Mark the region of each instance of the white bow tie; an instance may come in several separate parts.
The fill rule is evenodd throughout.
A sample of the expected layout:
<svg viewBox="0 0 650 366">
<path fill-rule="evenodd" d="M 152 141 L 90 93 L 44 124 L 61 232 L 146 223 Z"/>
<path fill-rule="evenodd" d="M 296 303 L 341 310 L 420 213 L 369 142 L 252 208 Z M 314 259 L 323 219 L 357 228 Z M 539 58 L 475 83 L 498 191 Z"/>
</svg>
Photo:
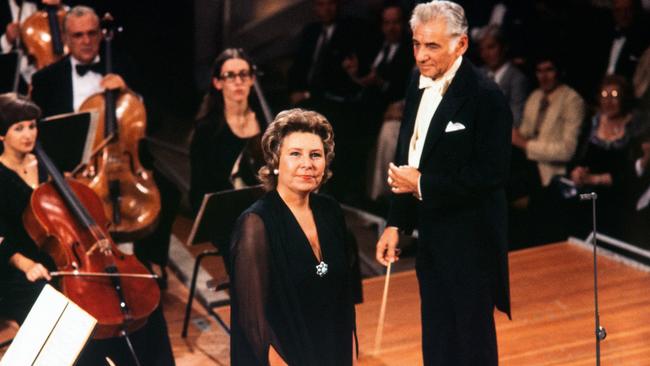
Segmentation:
<svg viewBox="0 0 650 366">
<path fill-rule="evenodd" d="M 428 77 L 421 75 L 420 74 L 419 81 L 419 88 L 422 89 L 429 88 L 435 86 L 436 86 L 436 81 Z"/>
</svg>

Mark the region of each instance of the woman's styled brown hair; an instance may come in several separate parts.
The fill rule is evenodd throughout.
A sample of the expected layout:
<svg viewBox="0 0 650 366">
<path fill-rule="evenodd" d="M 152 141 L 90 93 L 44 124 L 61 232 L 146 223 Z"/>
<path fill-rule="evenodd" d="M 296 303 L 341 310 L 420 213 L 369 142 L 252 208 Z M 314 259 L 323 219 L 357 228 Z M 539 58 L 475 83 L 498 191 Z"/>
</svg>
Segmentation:
<svg viewBox="0 0 650 366">
<path fill-rule="evenodd" d="M 322 185 L 331 177 L 332 173 L 330 169 L 330 165 L 334 157 L 334 135 L 332 127 L 325 117 L 317 112 L 296 108 L 280 112 L 266 130 L 262 138 L 262 148 L 264 156 L 265 164 L 259 171 L 259 178 L 267 190 L 275 189 L 277 185 L 277 177 L 273 171 L 279 167 L 280 149 L 285 137 L 295 132 L 299 132 L 312 133 L 320 137 L 324 147 L 326 163 L 326 171 L 321 184 Z"/>
<path fill-rule="evenodd" d="M 38 119 L 41 115 L 41 111 L 38 106 L 26 97 L 15 93 L 5 93 L 0 95 L 0 136 L 4 136 L 10 127 L 15 123 L 22 121 Z"/>
</svg>

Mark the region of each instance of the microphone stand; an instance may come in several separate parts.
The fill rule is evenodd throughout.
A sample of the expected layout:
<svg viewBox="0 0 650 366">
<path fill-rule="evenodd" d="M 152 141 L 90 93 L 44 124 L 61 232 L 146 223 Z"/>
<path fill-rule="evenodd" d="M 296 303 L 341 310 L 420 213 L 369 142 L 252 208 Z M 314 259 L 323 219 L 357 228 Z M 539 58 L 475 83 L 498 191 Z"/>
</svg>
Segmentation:
<svg viewBox="0 0 650 366">
<path fill-rule="evenodd" d="M 598 282 L 597 259 L 597 238 L 596 215 L 596 206 L 597 194 L 593 192 L 585 194 L 580 194 L 580 200 L 583 201 L 592 200 L 592 235 L 591 239 L 593 248 L 594 288 L 594 299 L 595 309 L 594 307 L 595 323 L 596 349 L 596 365 L 600 366 L 600 342 L 606 338 L 607 334 L 606 329 L 600 325 L 598 293 Z"/>
</svg>

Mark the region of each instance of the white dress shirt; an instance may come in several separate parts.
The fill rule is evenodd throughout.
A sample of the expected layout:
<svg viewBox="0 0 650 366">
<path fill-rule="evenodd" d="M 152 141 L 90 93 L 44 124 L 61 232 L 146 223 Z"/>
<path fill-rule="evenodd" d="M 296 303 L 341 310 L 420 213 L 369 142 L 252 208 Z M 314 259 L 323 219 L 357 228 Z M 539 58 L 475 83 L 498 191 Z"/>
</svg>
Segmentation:
<svg viewBox="0 0 650 366">
<path fill-rule="evenodd" d="M 387 63 L 391 62 L 398 48 L 399 43 L 385 43 L 384 45 L 373 61 L 372 68 L 377 68 L 382 61 L 384 61 Z M 386 50 L 385 46 L 388 45 L 387 52 L 384 51 Z"/>
<path fill-rule="evenodd" d="M 408 159 L 408 165 L 412 167 L 419 168 L 420 160 L 431 120 L 449 86 L 462 62 L 462 55 L 456 59 L 452 65 L 443 76 L 435 80 L 421 75 L 420 78 L 419 88 L 424 90 L 418 109 L 416 117 L 415 124 L 409 146 Z"/>
<path fill-rule="evenodd" d="M 101 74 L 93 71 L 89 71 L 83 76 L 79 75 L 76 70 L 76 65 L 81 63 L 72 56 L 70 58 L 72 69 L 72 79 L 73 101 L 73 107 L 74 111 L 77 111 L 83 102 L 92 95 L 104 91 L 100 84 L 103 78 Z M 92 61 L 95 63 L 100 61 L 99 55 Z"/>
<path fill-rule="evenodd" d="M 420 101 L 413 132 L 409 145 L 408 160 L 408 165 L 419 169 L 420 160 L 430 123 L 444 95 L 456 74 L 462 62 L 462 56 L 459 56 L 443 76 L 436 80 L 421 75 L 420 78 L 419 88 L 425 90 Z M 420 184 L 421 176 L 418 180 L 418 187 L 417 198 L 422 200 L 422 193 Z"/>
</svg>

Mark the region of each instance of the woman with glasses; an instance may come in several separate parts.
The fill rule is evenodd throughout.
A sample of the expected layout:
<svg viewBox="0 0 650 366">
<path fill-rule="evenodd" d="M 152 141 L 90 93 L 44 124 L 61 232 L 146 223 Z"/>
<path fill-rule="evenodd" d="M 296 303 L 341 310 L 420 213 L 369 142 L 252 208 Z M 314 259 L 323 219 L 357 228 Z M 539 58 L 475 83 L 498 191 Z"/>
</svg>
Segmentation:
<svg viewBox="0 0 650 366">
<path fill-rule="evenodd" d="M 266 126 L 261 119 L 263 115 L 251 93 L 255 75 L 253 63 L 242 50 L 230 48 L 223 51 L 214 61 L 210 90 L 205 96 L 196 118 L 197 122 L 191 146 L 191 177 L 190 202 L 194 211 L 198 211 L 204 195 L 208 193 L 258 184 L 256 173 L 263 161 L 260 145 L 260 137 Z"/>
<path fill-rule="evenodd" d="M 587 192 L 596 192 L 598 196 L 598 231 L 617 236 L 620 232 L 621 216 L 628 200 L 627 193 L 629 193 L 631 157 L 630 151 L 631 143 L 638 134 L 640 125 L 634 113 L 634 94 L 630 83 L 624 77 L 617 75 L 608 75 L 603 80 L 599 90 L 597 111 L 591 120 L 590 129 L 576 156 L 576 165 L 570 172 L 570 178 L 576 186 Z M 591 230 L 591 216 L 588 211 L 581 212 L 577 218 L 580 223 L 574 233 L 580 235 L 585 234 Z M 584 208 L 591 210 L 591 206 Z"/>
</svg>

